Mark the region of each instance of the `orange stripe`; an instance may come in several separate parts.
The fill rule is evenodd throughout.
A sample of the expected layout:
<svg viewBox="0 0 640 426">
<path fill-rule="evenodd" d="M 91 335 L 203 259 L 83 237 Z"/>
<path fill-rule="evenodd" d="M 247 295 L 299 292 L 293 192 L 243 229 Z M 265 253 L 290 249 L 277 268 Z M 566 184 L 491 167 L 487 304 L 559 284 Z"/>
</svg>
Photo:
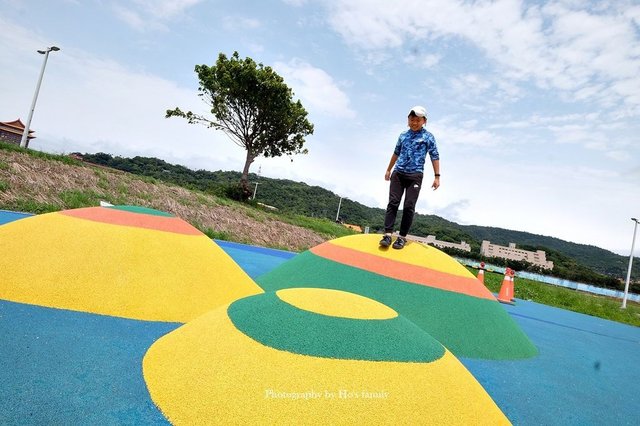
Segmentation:
<svg viewBox="0 0 640 426">
<path fill-rule="evenodd" d="M 372 272 L 395 279 L 477 297 L 495 300 L 495 298 L 484 286 L 480 285 L 476 278 L 466 278 L 423 267 L 395 261 L 383 257 L 361 252 L 329 243 L 324 243 L 309 250 L 313 253 L 327 259 Z"/>
<path fill-rule="evenodd" d="M 137 213 L 122 210 L 100 207 L 90 207 L 77 209 L 61 211 L 59 213 L 69 216 L 98 222 L 125 226 L 129 226 L 155 230 L 175 233 L 189 235 L 202 235 L 202 233 L 191 225 L 183 220 L 176 217 L 159 216 Z"/>
</svg>

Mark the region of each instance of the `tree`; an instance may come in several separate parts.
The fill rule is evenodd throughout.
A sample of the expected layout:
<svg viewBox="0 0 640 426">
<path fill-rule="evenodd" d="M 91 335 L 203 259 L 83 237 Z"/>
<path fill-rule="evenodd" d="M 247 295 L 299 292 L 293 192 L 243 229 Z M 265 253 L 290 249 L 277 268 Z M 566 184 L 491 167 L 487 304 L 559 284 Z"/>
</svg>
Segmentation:
<svg viewBox="0 0 640 426">
<path fill-rule="evenodd" d="M 166 111 L 166 117 L 183 117 L 191 124 L 198 123 L 217 130 L 221 130 L 237 144 L 246 150 L 246 159 L 240 181 L 245 199 L 252 194 L 248 184 L 248 174 L 251 165 L 258 156 L 275 157 L 284 155 L 304 154 L 308 152 L 303 146 L 307 135 L 313 134 L 313 126 L 307 119 L 307 113 L 299 100 L 294 102 L 292 90 L 285 84 L 283 79 L 270 67 L 257 64 L 250 58 L 240 59 L 237 51 L 229 59 L 221 52 L 214 66 L 196 65 L 195 70 L 199 79 L 199 94 L 211 108 L 212 119 L 190 112 L 184 112 L 177 108 Z"/>
</svg>

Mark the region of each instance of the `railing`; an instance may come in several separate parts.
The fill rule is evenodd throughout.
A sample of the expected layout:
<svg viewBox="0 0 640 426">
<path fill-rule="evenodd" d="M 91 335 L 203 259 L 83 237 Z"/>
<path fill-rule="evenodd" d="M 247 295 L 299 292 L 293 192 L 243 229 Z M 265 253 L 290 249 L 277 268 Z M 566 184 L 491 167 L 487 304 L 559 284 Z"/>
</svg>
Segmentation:
<svg viewBox="0 0 640 426">
<path fill-rule="evenodd" d="M 590 293 L 610 297 L 621 299 L 625 296 L 623 291 L 604 288 L 588 284 L 580 283 L 565 279 L 522 271 L 516 273 L 516 276 L 536 281 Z M 474 260 L 455 257 L 461 264 L 475 268 L 479 268 L 481 262 Z M 498 266 L 485 263 L 485 270 L 496 272 L 504 274 L 506 267 Z M 640 303 L 640 294 L 628 293 L 627 299 Z"/>
</svg>

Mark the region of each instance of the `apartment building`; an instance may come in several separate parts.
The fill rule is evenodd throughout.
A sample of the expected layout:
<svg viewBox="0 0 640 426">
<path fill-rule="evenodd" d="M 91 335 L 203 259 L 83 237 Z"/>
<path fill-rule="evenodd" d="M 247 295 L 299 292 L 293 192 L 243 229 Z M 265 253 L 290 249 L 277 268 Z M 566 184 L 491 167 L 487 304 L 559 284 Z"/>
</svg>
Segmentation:
<svg viewBox="0 0 640 426">
<path fill-rule="evenodd" d="M 437 240 L 434 235 L 428 235 L 426 238 L 412 235 L 408 235 L 407 238 L 411 240 L 419 242 L 425 244 L 429 244 L 439 248 L 453 248 L 468 252 L 471 252 L 471 246 L 467 243 L 462 240 L 459 244 Z"/>
<path fill-rule="evenodd" d="M 483 240 L 480 249 L 480 255 L 488 257 L 495 257 L 518 261 L 525 261 L 535 265 L 538 265 L 545 269 L 553 270 L 553 261 L 546 261 L 546 252 L 541 250 L 533 251 L 529 251 L 516 248 L 516 243 L 509 243 L 508 247 L 492 244 L 489 241 Z"/>
</svg>

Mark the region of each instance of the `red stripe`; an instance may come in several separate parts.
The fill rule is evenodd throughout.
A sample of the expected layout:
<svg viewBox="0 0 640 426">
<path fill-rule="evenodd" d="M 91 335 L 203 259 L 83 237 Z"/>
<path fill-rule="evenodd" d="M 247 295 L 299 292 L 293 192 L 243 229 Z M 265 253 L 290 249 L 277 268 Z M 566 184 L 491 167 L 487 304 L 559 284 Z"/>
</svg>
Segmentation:
<svg viewBox="0 0 640 426">
<path fill-rule="evenodd" d="M 137 213 L 115 209 L 99 207 L 84 208 L 62 211 L 58 213 L 68 216 L 110 224 L 136 227 L 188 235 L 203 235 L 201 232 L 188 223 L 178 217 L 159 216 Z"/>
<path fill-rule="evenodd" d="M 391 278 L 463 294 L 475 297 L 496 300 L 488 289 L 479 283 L 475 277 L 463 277 L 415 265 L 404 263 L 351 249 L 329 243 L 324 243 L 309 250 L 313 253 L 330 260 L 372 272 Z"/>
</svg>

